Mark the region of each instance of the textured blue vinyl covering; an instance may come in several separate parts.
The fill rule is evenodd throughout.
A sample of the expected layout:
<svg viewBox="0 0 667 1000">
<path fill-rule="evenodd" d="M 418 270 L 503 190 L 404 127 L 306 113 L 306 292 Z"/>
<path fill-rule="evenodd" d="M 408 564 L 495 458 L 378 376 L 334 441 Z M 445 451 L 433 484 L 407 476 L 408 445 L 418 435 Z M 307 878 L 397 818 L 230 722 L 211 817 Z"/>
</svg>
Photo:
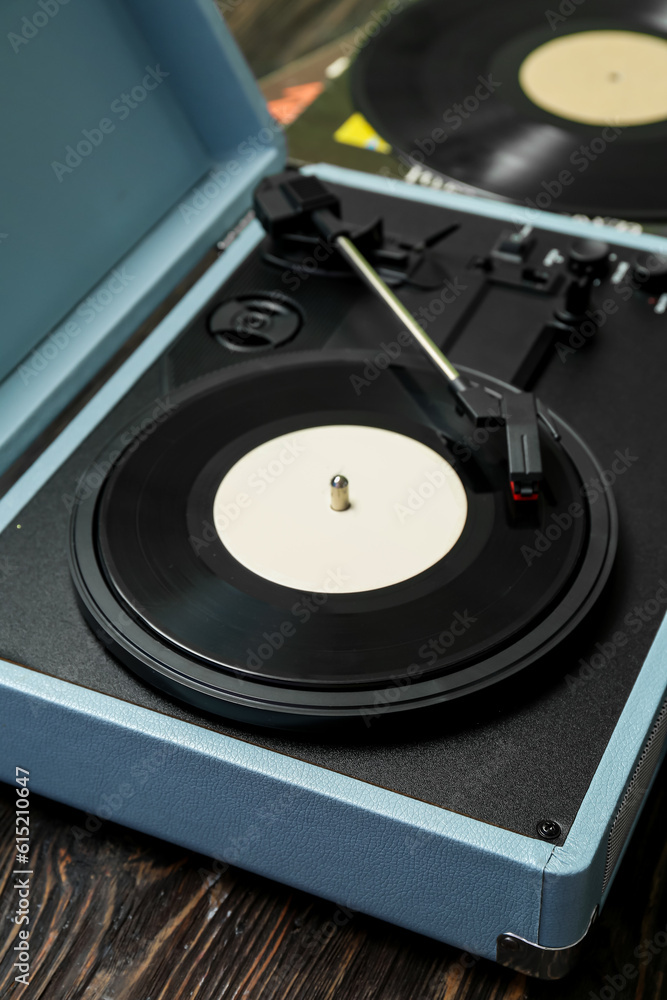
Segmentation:
<svg viewBox="0 0 667 1000">
<path fill-rule="evenodd" d="M 262 175 L 279 168 L 284 158 L 283 134 L 271 119 L 255 83 L 212 0 L 180 0 L 176 4 L 150 0 L 45 0 L 41 6 L 20 0 L 4 0 L 0 8 L 0 137 L 0 296 L 3 324 L 0 336 L 0 473 L 10 464 L 94 373 L 249 206 L 252 189 Z"/>
<path fill-rule="evenodd" d="M 351 909 L 368 913 L 493 959 L 497 936 L 510 928 L 531 939 L 537 938 L 542 872 L 551 850 L 549 846 L 323 769 L 7 663 L 0 674 L 2 713 L 0 777 L 11 782 L 16 764 L 30 770 L 31 789 L 87 811 L 97 817 L 118 822 L 319 895 Z"/>
</svg>

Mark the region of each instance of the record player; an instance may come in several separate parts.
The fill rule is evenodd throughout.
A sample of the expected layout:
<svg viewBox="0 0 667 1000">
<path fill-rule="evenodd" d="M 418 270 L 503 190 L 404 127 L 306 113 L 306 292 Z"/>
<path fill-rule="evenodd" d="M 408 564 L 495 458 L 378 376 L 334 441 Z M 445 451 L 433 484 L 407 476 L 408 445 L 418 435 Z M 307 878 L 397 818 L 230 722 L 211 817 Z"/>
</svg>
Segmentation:
<svg viewBox="0 0 667 1000">
<path fill-rule="evenodd" d="M 3 162 L 3 186 L 17 195 L 6 207 L 3 294 L 7 330 L 2 349 L 3 468 L 28 466 L 0 500 L 2 780 L 13 781 L 16 765 L 29 770 L 32 790 L 86 810 L 91 821 L 110 818 L 536 975 L 557 978 L 571 966 L 606 895 L 664 753 L 667 713 L 664 463 L 661 436 L 667 295 L 667 243 L 516 206 L 427 190 L 328 166 L 285 171 L 281 137 L 212 4 L 197 0 L 166 9 L 148 0 L 92 1 L 23 28 L 19 3 L 3 8 L 2 27 L 26 41 L 1 71 L 20 78 L 21 109 L 5 112 L 14 155 Z M 218 238 L 224 251 L 84 404 L 59 416 Z M 43 451 L 33 444 L 60 421 Z M 64 94 L 53 112 L 45 95 Z"/>
</svg>

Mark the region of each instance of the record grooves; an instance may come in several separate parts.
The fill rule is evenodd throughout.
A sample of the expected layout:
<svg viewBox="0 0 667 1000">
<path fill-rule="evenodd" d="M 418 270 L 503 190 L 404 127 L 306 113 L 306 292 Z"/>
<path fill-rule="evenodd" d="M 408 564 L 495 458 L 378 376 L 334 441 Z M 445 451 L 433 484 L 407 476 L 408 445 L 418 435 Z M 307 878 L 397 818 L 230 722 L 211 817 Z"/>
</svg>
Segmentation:
<svg viewBox="0 0 667 1000">
<path fill-rule="evenodd" d="M 490 434 L 487 446 L 467 455 L 462 446 L 466 425 L 438 375 L 422 365 L 389 369 L 367 393 L 357 394 L 351 377 L 364 366 L 359 352 L 301 353 L 236 366 L 230 371 L 202 379 L 170 400 L 174 411 L 150 436 L 127 448 L 97 492 L 78 503 L 72 529 L 72 570 L 83 608 L 114 652 L 129 666 L 156 685 L 200 707 L 242 719 L 295 726 L 320 719 L 339 720 L 372 708 L 379 693 L 405 680 L 391 711 L 402 711 L 469 694 L 519 670 L 543 655 L 574 628 L 596 599 L 610 571 L 616 540 L 615 508 L 609 491 L 597 504 L 588 504 L 582 486 L 600 471 L 580 439 L 551 413 L 540 423 L 546 487 L 538 505 L 510 502 L 502 434 Z M 213 504 L 219 483 L 235 462 L 262 441 L 309 427 L 360 424 L 400 433 L 432 448 L 459 475 L 467 497 L 467 518 L 461 536 L 444 558 L 403 583 L 359 593 L 304 593 L 260 577 L 234 558 L 214 527 Z M 526 550 L 575 504 L 582 508 L 539 559 L 526 558 Z M 474 375 L 480 383 L 496 389 L 502 384 Z"/>
<path fill-rule="evenodd" d="M 353 63 L 351 83 L 354 103 L 380 135 L 411 162 L 425 165 L 454 180 L 492 195 L 547 210 L 641 220 L 658 220 L 667 216 L 662 166 L 667 148 L 667 102 L 646 118 L 646 88 L 642 73 L 650 74 L 650 68 L 642 65 L 642 43 L 655 48 L 654 78 L 667 63 L 667 33 L 652 4 L 628 5 L 620 0 L 590 0 L 573 14 L 549 24 L 543 8 L 523 0 L 499 9 L 490 0 L 456 1 L 444 4 L 437 0 L 420 0 L 390 20 Z M 539 85 L 549 93 L 544 101 L 526 85 L 525 74 L 526 59 L 542 58 L 547 46 L 558 40 L 591 41 L 565 50 L 563 61 Z M 554 107 L 586 105 L 603 108 L 591 124 L 549 110 Z M 616 121 L 614 87 L 629 91 L 631 115 Z M 587 83 L 580 88 L 567 79 L 575 73 Z"/>
</svg>

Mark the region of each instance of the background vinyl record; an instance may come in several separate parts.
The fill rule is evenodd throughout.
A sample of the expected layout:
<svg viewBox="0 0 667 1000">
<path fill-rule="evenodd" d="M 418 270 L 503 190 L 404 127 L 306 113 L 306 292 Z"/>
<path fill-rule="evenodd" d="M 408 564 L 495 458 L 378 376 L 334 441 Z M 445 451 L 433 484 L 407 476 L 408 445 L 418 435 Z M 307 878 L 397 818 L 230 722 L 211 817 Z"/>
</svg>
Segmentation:
<svg viewBox="0 0 667 1000">
<path fill-rule="evenodd" d="M 551 211 L 579 212 L 639 220 L 667 218 L 662 162 L 667 152 L 667 3 L 630 5 L 622 0 L 590 0 L 567 15 L 525 0 L 500 6 L 490 0 L 421 0 L 393 18 L 361 52 L 352 70 L 354 103 L 379 133 L 413 162 L 425 164 L 450 178 L 510 200 Z"/>
</svg>

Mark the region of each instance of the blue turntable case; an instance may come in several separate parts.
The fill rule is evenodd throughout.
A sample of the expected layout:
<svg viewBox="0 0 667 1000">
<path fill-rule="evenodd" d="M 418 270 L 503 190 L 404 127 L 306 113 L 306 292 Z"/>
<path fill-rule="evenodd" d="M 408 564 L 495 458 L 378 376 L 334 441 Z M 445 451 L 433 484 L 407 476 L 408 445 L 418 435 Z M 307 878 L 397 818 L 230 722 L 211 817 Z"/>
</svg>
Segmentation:
<svg viewBox="0 0 667 1000">
<path fill-rule="evenodd" d="M 0 114 L 2 207 L 0 211 L 0 299 L 3 305 L 3 331 L 0 346 L 0 471 L 11 463 L 212 245 L 249 206 L 253 186 L 263 174 L 278 169 L 285 156 L 282 132 L 268 114 L 256 84 L 212 3 L 195 0 L 163 5 L 152 0 L 69 2 L 46 0 L 29 6 L 19 0 L 9 0 L 0 10 L 0 85 L 5 96 Z"/>
<path fill-rule="evenodd" d="M 4 321 L 0 344 L 0 471 L 7 469 L 90 380 L 211 246 L 245 215 L 257 180 L 284 164 L 283 138 L 211 0 L 85 0 L 5 0 L 0 13 L 3 156 L 0 160 L 0 287 Z M 534 974 L 557 975 L 565 969 L 606 893 L 664 749 L 667 629 L 662 625 L 566 839 L 560 846 L 518 834 L 215 731 L 43 673 L 38 665 L 0 661 L 0 778 L 13 783 L 16 764 L 31 770 L 31 790 L 252 870 Z M 260 227 L 252 222 L 0 500 L 0 530 L 16 529 L 15 517 L 261 240 Z M 324 166 L 313 169 L 324 179 L 419 201 L 562 233 L 599 236 L 600 228 L 553 215 L 422 189 Z M 614 232 L 609 240 L 630 247 L 665 249 L 665 240 Z M 127 770 L 139 761 L 150 775 L 138 794 L 128 793 Z"/>
</svg>

